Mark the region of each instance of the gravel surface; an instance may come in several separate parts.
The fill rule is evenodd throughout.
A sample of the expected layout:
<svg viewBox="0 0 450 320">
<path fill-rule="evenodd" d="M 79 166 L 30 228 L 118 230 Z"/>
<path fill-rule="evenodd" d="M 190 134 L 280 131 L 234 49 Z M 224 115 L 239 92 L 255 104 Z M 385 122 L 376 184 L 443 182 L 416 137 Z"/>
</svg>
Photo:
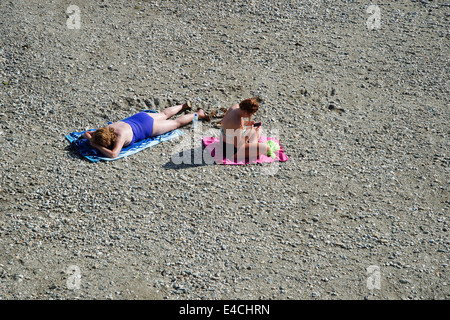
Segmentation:
<svg viewBox="0 0 450 320">
<path fill-rule="evenodd" d="M 449 299 L 449 167 L 449 5 L 442 1 L 387 1 L 368 13 L 370 1 L 63 1 L 0 1 L 0 168 L 0 299 L 445 299 Z M 243 166 L 214 165 L 206 161 L 180 163 L 176 160 L 192 151 L 201 151 L 200 139 L 192 139 L 190 125 L 182 129 L 186 135 L 117 161 L 91 163 L 77 156 L 63 136 L 68 133 L 97 127 L 149 108 L 158 110 L 188 100 L 205 108 L 227 107 L 253 95 L 264 99 L 255 119 L 262 122 L 267 135 L 276 134 L 290 160 L 284 163 Z M 203 134 L 219 133 L 213 122 L 202 124 Z M 78 13 L 81 27 L 66 22 L 76 21 Z M 80 10 L 66 12 L 72 4 Z"/>
</svg>

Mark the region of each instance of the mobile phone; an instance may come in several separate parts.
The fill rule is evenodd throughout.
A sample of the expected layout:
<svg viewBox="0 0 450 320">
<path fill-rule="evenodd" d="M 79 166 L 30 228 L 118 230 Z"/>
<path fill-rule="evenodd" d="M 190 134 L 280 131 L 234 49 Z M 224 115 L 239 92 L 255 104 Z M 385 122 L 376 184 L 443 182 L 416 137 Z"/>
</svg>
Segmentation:
<svg viewBox="0 0 450 320">
<path fill-rule="evenodd" d="M 261 124 L 263 123 L 260 122 L 256 123 L 252 126 L 257 127 L 261 126 Z"/>
</svg>

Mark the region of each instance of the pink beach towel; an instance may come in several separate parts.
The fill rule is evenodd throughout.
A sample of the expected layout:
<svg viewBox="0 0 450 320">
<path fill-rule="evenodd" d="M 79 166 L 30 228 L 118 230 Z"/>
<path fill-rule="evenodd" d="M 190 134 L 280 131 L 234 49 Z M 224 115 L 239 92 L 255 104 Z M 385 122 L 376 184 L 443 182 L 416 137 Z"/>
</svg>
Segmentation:
<svg viewBox="0 0 450 320">
<path fill-rule="evenodd" d="M 236 161 L 232 158 L 233 159 L 224 158 L 222 148 L 220 141 L 220 138 L 212 137 L 205 137 L 202 139 L 203 143 L 210 154 L 214 160 L 216 164 L 239 165 L 259 163 L 270 163 L 275 161 L 279 161 L 283 162 L 288 160 L 288 158 L 285 154 L 279 142 L 279 140 L 273 137 L 267 137 L 261 136 L 259 142 L 263 143 L 269 140 L 273 140 L 280 145 L 280 149 L 276 153 L 276 157 L 274 160 L 272 157 L 264 155 L 260 155 L 257 159 L 253 160 L 246 159 L 245 161 Z"/>
</svg>

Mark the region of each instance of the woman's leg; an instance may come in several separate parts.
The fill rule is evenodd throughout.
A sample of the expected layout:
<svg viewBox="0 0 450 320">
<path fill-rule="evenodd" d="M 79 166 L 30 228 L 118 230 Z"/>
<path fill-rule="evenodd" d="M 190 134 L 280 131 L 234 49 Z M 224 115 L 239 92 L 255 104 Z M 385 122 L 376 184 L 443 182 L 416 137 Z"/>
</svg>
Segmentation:
<svg viewBox="0 0 450 320">
<path fill-rule="evenodd" d="M 163 110 L 163 111 L 156 114 L 154 114 L 148 113 L 156 120 L 166 120 L 176 114 L 183 110 L 190 108 L 190 107 L 187 102 L 185 104 L 169 107 Z"/>
<path fill-rule="evenodd" d="M 179 128 L 193 121 L 194 114 L 186 114 L 174 120 L 155 119 L 153 126 L 153 129 L 152 136 L 155 136 L 160 135 Z"/>
<path fill-rule="evenodd" d="M 153 125 L 153 129 L 152 136 L 160 135 L 165 133 L 179 128 L 193 122 L 194 113 L 190 113 L 192 114 L 187 114 L 179 117 L 179 118 L 172 120 L 167 120 L 163 118 L 156 119 L 156 117 Z M 206 117 L 204 112 L 201 109 L 196 112 L 198 115 L 199 119 L 203 119 Z"/>
<path fill-rule="evenodd" d="M 260 127 L 254 128 L 252 128 L 251 133 L 250 131 L 249 135 L 248 143 L 258 143 L 261 135 L 261 125 Z"/>
<path fill-rule="evenodd" d="M 237 154 L 237 158 L 239 159 L 243 159 L 247 158 L 248 159 L 252 159 L 257 157 L 260 155 L 266 155 L 269 150 L 268 144 L 264 143 L 247 143 L 238 150 Z"/>
</svg>

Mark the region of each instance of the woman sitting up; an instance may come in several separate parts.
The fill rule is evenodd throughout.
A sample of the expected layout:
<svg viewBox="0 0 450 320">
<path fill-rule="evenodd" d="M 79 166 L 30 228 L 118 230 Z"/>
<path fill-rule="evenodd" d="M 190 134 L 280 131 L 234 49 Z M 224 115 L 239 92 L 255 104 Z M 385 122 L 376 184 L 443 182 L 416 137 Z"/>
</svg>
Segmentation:
<svg viewBox="0 0 450 320">
<path fill-rule="evenodd" d="M 270 139 L 267 143 L 259 143 L 262 127 L 259 122 L 255 127 L 255 122 L 251 121 L 251 117 L 255 114 L 259 107 L 259 99 L 255 98 L 250 98 L 242 101 L 238 104 L 233 105 L 226 113 L 222 119 L 221 142 L 223 154 L 226 158 L 243 159 L 248 159 L 256 157 L 260 155 L 267 155 L 273 157 L 275 156 L 273 150 Z"/>
</svg>

